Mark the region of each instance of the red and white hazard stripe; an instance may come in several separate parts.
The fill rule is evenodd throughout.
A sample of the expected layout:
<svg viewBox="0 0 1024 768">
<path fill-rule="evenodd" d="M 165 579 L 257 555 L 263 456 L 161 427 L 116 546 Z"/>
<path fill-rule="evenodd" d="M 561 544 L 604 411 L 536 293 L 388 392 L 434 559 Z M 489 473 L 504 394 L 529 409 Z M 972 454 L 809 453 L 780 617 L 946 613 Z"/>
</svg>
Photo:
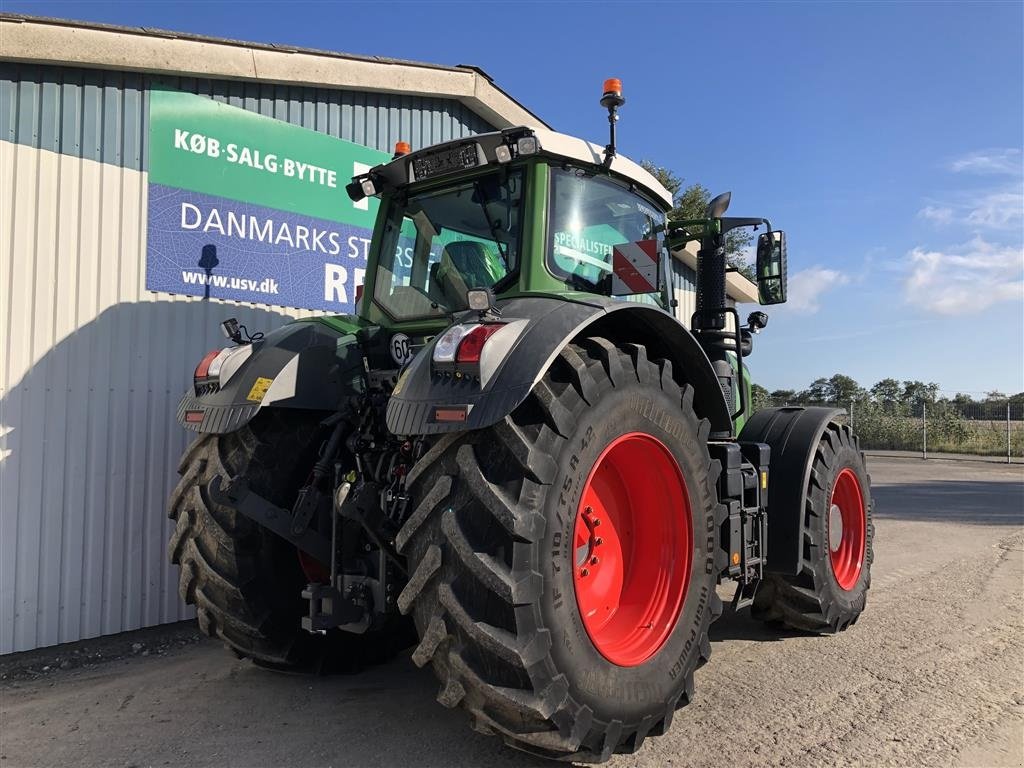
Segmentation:
<svg viewBox="0 0 1024 768">
<path fill-rule="evenodd" d="M 613 295 L 648 293 L 657 291 L 658 257 L 658 242 L 654 240 L 643 240 L 634 242 L 620 244 L 613 247 Z"/>
</svg>

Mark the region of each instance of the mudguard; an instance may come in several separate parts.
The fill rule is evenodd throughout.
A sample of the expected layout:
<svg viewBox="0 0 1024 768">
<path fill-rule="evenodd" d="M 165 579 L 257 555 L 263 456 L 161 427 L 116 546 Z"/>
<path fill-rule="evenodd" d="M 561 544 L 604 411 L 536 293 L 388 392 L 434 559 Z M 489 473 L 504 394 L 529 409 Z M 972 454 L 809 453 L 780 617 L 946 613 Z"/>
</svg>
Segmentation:
<svg viewBox="0 0 1024 768">
<path fill-rule="evenodd" d="M 828 424 L 846 412 L 836 408 L 791 406 L 758 410 L 746 423 L 738 438 L 739 442 L 767 443 L 770 447 L 770 488 L 767 514 L 768 536 L 768 555 L 766 570 L 782 574 L 795 575 L 799 574 L 803 543 L 801 533 L 802 516 L 805 508 L 805 500 L 817 446 Z"/>
<path fill-rule="evenodd" d="M 562 297 L 526 296 L 496 302 L 506 328 L 493 335 L 482 350 L 479 378 L 440 376 L 433 369 L 432 356 L 437 337 L 410 362 L 401 375 L 387 407 L 387 427 L 395 435 L 423 435 L 484 428 L 497 423 L 522 403 L 565 345 L 582 336 L 602 336 L 614 342 L 645 344 L 649 359 L 671 359 L 675 376 L 695 386 L 694 406 L 698 415 L 710 419 L 713 431 L 731 431 L 731 419 L 725 400 L 709 359 L 689 331 L 669 314 L 654 306 L 590 297 L 585 301 L 569 301 Z M 466 419 L 457 423 L 435 421 L 435 410 L 448 407 L 467 408 Z"/>
<path fill-rule="evenodd" d="M 355 332 L 357 325 L 336 327 L 315 321 L 300 321 L 286 325 L 267 334 L 263 339 L 241 348 L 224 363 L 220 381 L 201 385 L 200 391 L 195 387 L 184 395 L 178 406 L 177 419 L 184 428 L 201 433 L 223 433 L 235 431 L 252 419 L 260 409 L 268 406 L 329 411 L 338 408 L 347 396 L 363 390 L 363 354 Z"/>
</svg>

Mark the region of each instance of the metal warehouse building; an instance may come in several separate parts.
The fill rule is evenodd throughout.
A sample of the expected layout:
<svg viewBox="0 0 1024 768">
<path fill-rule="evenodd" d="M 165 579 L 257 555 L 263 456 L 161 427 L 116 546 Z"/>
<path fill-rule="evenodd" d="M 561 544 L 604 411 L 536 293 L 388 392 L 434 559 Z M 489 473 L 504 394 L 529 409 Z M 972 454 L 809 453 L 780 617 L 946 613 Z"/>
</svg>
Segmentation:
<svg viewBox="0 0 1024 768">
<path fill-rule="evenodd" d="M 315 310 L 170 293 L 147 288 L 146 262 L 151 160 L 150 111 L 154 90 L 184 92 L 386 153 L 401 139 L 414 148 L 518 124 L 545 125 L 474 66 L 453 67 L 20 16 L 0 15 L 0 339 L 0 655 L 178 620 L 192 614 L 177 597 L 177 575 L 164 553 L 172 526 L 163 511 L 187 437 L 174 421 L 175 406 L 201 353 L 224 343 L 216 324 L 233 315 L 253 330 L 266 330 Z M 692 313 L 693 254 L 678 254 L 674 279 L 681 318 Z M 750 301 L 749 287 L 732 281 L 733 297 Z"/>
</svg>

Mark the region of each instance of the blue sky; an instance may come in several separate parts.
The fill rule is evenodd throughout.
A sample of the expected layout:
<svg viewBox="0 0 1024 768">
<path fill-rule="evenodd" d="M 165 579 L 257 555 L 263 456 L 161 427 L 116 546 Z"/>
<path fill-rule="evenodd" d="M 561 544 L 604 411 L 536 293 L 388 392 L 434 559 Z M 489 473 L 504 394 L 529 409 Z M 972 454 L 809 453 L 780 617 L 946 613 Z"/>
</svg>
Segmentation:
<svg viewBox="0 0 1024 768">
<path fill-rule="evenodd" d="M 845 372 L 867 387 L 884 376 L 939 382 L 944 392 L 1024 391 L 1024 233 L 1021 154 L 1024 129 L 1024 6 L 1020 3 L 553 3 L 178 3 L 2 2 L 2 10 L 195 32 L 210 35 L 483 67 L 503 88 L 559 130 L 603 143 L 607 126 L 598 101 L 604 77 L 620 77 L 627 97 L 619 132 L 620 149 L 635 159 L 648 158 L 716 191 L 733 190 L 732 214 L 766 216 L 788 232 L 791 303 L 770 309 L 771 320 L 749 359 L 758 380 L 769 388 L 803 388 L 815 377 Z"/>
</svg>

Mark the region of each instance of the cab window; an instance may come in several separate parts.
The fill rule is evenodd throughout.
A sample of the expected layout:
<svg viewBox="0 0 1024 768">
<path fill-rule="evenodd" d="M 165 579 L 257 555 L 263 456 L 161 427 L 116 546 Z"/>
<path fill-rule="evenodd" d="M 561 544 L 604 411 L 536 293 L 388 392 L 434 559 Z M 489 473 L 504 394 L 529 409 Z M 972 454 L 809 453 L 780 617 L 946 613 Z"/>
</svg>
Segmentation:
<svg viewBox="0 0 1024 768">
<path fill-rule="evenodd" d="M 468 288 L 498 288 L 518 270 L 520 254 L 521 205 L 523 197 L 523 173 L 520 168 L 492 173 L 442 189 L 393 199 L 380 252 L 374 295 L 375 302 L 396 320 L 435 316 L 466 309 L 465 295 Z"/>
<path fill-rule="evenodd" d="M 610 296 L 657 294 L 658 274 L 662 246 L 664 215 L 655 204 L 613 180 L 572 167 L 552 169 L 551 208 L 547 262 L 550 271 L 576 290 Z"/>
</svg>

